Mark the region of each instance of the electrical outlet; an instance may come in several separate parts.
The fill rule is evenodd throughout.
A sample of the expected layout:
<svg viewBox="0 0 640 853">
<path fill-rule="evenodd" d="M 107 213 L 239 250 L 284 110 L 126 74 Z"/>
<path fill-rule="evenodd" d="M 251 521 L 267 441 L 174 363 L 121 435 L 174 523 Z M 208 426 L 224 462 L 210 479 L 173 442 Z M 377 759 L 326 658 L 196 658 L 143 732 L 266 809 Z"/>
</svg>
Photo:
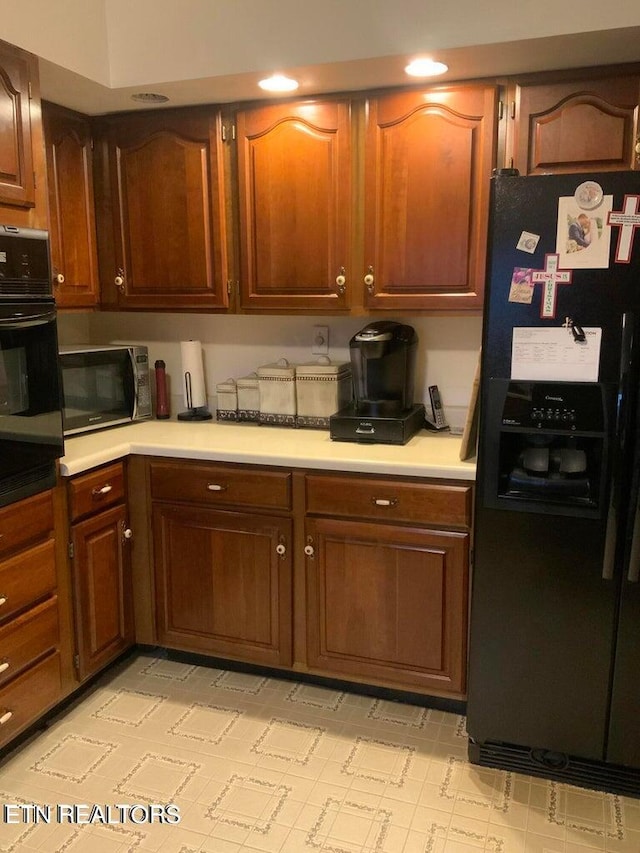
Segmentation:
<svg viewBox="0 0 640 853">
<path fill-rule="evenodd" d="M 313 333 L 311 351 L 313 355 L 328 355 L 329 345 L 329 327 L 317 325 L 313 327 Z"/>
</svg>

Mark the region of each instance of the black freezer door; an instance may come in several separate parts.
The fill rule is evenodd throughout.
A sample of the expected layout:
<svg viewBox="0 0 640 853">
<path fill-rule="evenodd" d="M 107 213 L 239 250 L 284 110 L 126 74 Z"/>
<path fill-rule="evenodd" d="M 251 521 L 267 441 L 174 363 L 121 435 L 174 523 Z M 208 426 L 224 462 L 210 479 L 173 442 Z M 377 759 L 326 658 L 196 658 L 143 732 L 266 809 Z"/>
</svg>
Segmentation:
<svg viewBox="0 0 640 853">
<path fill-rule="evenodd" d="M 640 585 L 623 579 L 622 544 L 612 579 L 602 578 L 607 515 L 596 518 L 501 510 L 483 505 L 484 450 L 497 436 L 486 435 L 485 413 L 490 379 L 510 379 L 512 329 L 517 326 L 559 326 L 567 315 L 581 326 L 602 328 L 599 382 L 617 387 L 620 375 L 623 314 L 640 315 L 640 232 L 636 231 L 631 264 L 614 263 L 619 228 L 612 228 L 609 269 L 573 269 L 573 283 L 558 286 L 556 317 L 552 320 L 540 318 L 541 293 L 537 284 L 531 306 L 507 301 L 514 267 L 545 268 L 545 254 L 555 252 L 558 197 L 572 196 L 582 181 L 596 180 L 613 199 L 613 211 L 622 210 L 625 194 L 640 194 L 640 174 L 628 172 L 495 179 L 493 183 L 483 344 L 481 415 L 470 641 L 468 732 L 475 741 L 510 743 L 640 767 L 640 727 L 638 723 L 640 684 L 640 655 L 636 650 L 640 627 Z M 529 255 L 516 249 L 522 230 L 541 235 L 535 252 Z M 619 543 L 629 536 L 628 528 L 619 527 Z M 625 463 L 629 469 L 636 464 L 629 458 Z"/>
<path fill-rule="evenodd" d="M 471 628 L 467 731 L 474 740 L 512 743 L 602 760 L 607 731 L 611 661 L 614 638 L 616 592 L 613 583 L 601 579 L 605 522 L 591 519 L 480 508 L 477 513 Z"/>
<path fill-rule="evenodd" d="M 607 759 L 613 763 L 636 767 L 640 767 L 640 433 L 640 399 L 636 399 L 633 408 L 636 414 L 634 428 L 634 446 L 627 451 L 631 458 L 630 469 L 633 473 L 627 509 L 626 528 L 621 570 L 621 593 L 613 678 Z M 640 322 L 634 333 L 632 391 L 640 398 L 637 369 L 640 356 Z"/>
</svg>

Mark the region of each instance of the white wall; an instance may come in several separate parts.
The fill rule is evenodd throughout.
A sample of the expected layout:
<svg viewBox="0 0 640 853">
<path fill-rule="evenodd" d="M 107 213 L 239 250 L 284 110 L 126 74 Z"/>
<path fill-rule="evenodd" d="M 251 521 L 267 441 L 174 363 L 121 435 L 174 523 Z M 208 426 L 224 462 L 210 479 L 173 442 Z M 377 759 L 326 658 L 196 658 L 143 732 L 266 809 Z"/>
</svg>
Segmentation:
<svg viewBox="0 0 640 853">
<path fill-rule="evenodd" d="M 17 0 L 0 0 L 0 38 L 104 85 L 109 85 L 110 72 L 105 5 L 105 0 Z"/>
<path fill-rule="evenodd" d="M 151 365 L 159 358 L 165 361 L 174 392 L 180 390 L 180 340 L 199 339 L 203 346 L 206 385 L 211 408 L 215 410 L 215 387 L 218 382 L 248 374 L 259 366 L 286 357 L 292 364 L 315 360 L 311 353 L 313 325 L 328 325 L 330 330 L 330 357 L 335 361 L 349 361 L 348 343 L 351 336 L 370 321 L 366 318 L 253 316 L 229 316 L 196 314 L 104 313 L 60 315 L 59 334 L 62 345 L 83 342 L 103 343 L 139 343 L 148 345 Z M 480 317 L 406 319 L 417 331 L 419 337 L 416 396 L 423 401 L 428 400 L 427 385 L 439 385 L 445 410 L 452 427 L 463 428 L 481 339 L 482 322 Z M 185 409 L 182 398 L 172 393 L 172 412 Z"/>
<path fill-rule="evenodd" d="M 445 4 L 420 0 L 230 0 L 135 0 L 107 0 L 108 36 L 113 86 L 126 86 L 144 82 L 161 82 L 334 62 L 524 39 L 639 25 L 640 13 L 637 0 L 621 0 L 607 4 L 594 0 L 585 0 L 578 6 L 553 0 L 495 0 L 483 5 L 474 0 L 451 0 Z"/>
<path fill-rule="evenodd" d="M 447 4 L 419 0 L 211 0 L 19 0 L 0 0 L 0 37 L 57 64 L 104 85 L 121 86 L 234 74 L 250 71 L 396 55 L 439 48 L 453 48 L 556 35 L 631 27 L 640 25 L 640 7 L 637 0 L 621 0 L 607 4 L 594 0 L 585 0 L 578 6 L 546 0 L 495 0 L 484 6 L 475 0 L 451 0 Z"/>
</svg>

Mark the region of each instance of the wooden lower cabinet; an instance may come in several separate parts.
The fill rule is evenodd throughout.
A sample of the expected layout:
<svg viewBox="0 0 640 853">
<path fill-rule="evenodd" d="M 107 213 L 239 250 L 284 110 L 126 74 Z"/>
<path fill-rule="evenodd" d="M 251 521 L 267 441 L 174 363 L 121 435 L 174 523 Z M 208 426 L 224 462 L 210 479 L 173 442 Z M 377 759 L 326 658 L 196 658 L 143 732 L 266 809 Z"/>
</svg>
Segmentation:
<svg viewBox="0 0 640 853">
<path fill-rule="evenodd" d="M 125 501 L 125 470 L 122 461 L 85 473 L 69 481 L 68 486 L 72 552 L 72 580 L 73 584 L 76 637 L 76 673 L 83 680 L 101 669 L 134 644 L 134 629 L 130 553 L 129 543 L 131 535 L 127 522 L 127 509 Z"/>
<path fill-rule="evenodd" d="M 131 583 L 128 561 L 128 550 L 124 536 L 126 528 L 126 511 L 124 506 L 117 506 L 74 525 L 72 531 L 75 570 L 74 579 L 76 612 L 77 671 L 81 680 L 98 671 L 133 644 L 133 629 Z"/>
<path fill-rule="evenodd" d="M 469 533 L 457 531 L 438 531 L 397 525 L 324 518 L 307 520 L 307 661 L 311 670 L 325 672 L 347 679 L 395 684 L 400 689 L 463 695 L 465 688 Z"/>
<path fill-rule="evenodd" d="M 204 507 L 157 502 L 153 507 L 153 529 L 156 581 L 156 616 L 159 643 L 168 647 L 194 651 L 266 665 L 289 666 L 292 661 L 291 603 L 292 593 L 291 543 L 292 539 L 291 519 L 248 512 L 223 511 Z"/>
<path fill-rule="evenodd" d="M 457 700 L 465 698 L 469 558 L 473 485 L 462 481 L 299 470 L 274 467 L 157 458 L 133 463 L 140 483 L 145 483 L 150 502 L 144 513 L 149 543 L 134 555 L 138 594 L 136 614 L 142 613 L 140 641 L 172 649 L 329 678 Z M 146 575 L 137 560 L 146 553 Z"/>
<path fill-rule="evenodd" d="M 54 514 L 52 492 L 46 491 L 0 509 L 0 747 L 5 745 L 51 708 L 63 695 L 62 654 L 64 623 L 60 618 L 54 532 Z"/>
</svg>

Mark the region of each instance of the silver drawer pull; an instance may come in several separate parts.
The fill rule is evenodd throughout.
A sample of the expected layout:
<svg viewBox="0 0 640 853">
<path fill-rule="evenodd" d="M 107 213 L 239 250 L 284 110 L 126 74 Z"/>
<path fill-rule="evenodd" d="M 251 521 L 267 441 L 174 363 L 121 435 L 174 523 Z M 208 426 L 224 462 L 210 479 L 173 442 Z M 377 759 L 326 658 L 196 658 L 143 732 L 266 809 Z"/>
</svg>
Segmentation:
<svg viewBox="0 0 640 853">
<path fill-rule="evenodd" d="M 358 434 L 365 434 L 370 435 L 375 433 L 375 427 L 372 426 L 368 427 L 364 427 L 358 426 L 355 431 Z"/>
<path fill-rule="evenodd" d="M 207 490 L 214 492 L 219 492 L 226 491 L 228 486 L 215 483 L 207 483 Z"/>
<path fill-rule="evenodd" d="M 12 718 L 13 714 L 14 713 L 10 710 L 6 710 L 0 717 L 0 725 L 3 725 L 7 723 Z"/>
<path fill-rule="evenodd" d="M 397 505 L 398 499 L 394 498 L 390 499 L 376 498 L 372 498 L 372 503 L 377 506 L 384 507 L 393 507 Z"/>
<path fill-rule="evenodd" d="M 0 673 L 4 672 L 9 668 L 10 664 L 8 661 L 3 661 L 5 662 L 0 663 Z"/>
<path fill-rule="evenodd" d="M 4 596 L 0 595 L 0 606 L 1 606 L 7 603 L 7 598 Z"/>
<path fill-rule="evenodd" d="M 106 484 L 103 486 L 98 488 L 98 487 L 94 488 L 91 493 L 93 497 L 97 498 L 108 494 L 112 491 L 113 487 L 111 484 Z"/>
</svg>

